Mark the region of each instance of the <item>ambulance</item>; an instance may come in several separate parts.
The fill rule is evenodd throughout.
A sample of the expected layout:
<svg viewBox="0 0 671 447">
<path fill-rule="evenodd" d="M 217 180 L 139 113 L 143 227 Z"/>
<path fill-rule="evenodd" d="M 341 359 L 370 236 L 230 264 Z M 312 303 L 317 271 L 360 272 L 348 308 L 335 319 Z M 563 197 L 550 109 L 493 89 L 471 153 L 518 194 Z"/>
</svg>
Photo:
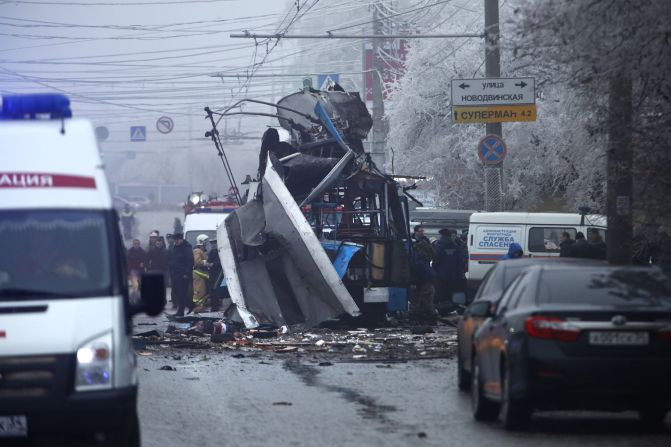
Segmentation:
<svg viewBox="0 0 671 447">
<path fill-rule="evenodd" d="M 578 232 L 582 232 L 586 237 L 588 228 L 595 228 L 604 240 L 607 227 L 606 216 L 590 214 L 586 208 L 580 213 L 562 213 L 544 212 L 540 213 L 522 212 L 478 212 L 471 214 L 469 222 L 468 241 L 467 245 L 469 254 L 468 271 L 468 296 L 472 298 L 487 272 L 506 254 L 511 243 L 515 242 L 521 245 L 524 251 L 524 256 L 541 258 L 556 257 L 560 256 L 560 235 L 567 231 L 573 240 Z"/>
<path fill-rule="evenodd" d="M 130 302 L 127 284 L 124 248 L 93 127 L 87 120 L 72 119 L 68 97 L 56 94 L 2 96 L 0 104 L 0 147 L 4 153 L 0 165 L 0 357 L 0 444 L 7 438 L 31 438 L 60 433 L 88 437 L 100 443 L 117 446 L 140 446 L 140 436 L 136 405 L 138 384 L 135 355 L 131 338 L 131 317 L 142 312 L 154 316 L 162 311 L 165 301 L 162 275 L 149 273 L 143 276 L 140 302 Z"/>
</svg>

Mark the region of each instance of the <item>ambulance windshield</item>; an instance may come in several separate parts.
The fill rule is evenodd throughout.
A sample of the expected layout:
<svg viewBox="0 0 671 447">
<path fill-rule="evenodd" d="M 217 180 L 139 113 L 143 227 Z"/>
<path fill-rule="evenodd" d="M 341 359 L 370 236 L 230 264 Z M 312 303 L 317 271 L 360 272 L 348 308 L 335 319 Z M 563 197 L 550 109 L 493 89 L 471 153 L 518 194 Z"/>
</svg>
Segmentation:
<svg viewBox="0 0 671 447">
<path fill-rule="evenodd" d="M 0 301 L 109 296 L 112 283 L 110 248 L 105 213 L 100 211 L 50 210 L 12 210 L 0 212 L 0 238 L 3 248 L 0 252 Z"/>
</svg>

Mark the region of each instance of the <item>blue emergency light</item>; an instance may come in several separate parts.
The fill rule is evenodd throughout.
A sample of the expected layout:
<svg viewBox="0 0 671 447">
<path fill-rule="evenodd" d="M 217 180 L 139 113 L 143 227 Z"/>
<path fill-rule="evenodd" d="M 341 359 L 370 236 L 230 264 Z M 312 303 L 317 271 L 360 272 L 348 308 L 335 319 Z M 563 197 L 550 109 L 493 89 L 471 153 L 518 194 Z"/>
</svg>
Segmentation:
<svg viewBox="0 0 671 447">
<path fill-rule="evenodd" d="M 68 97 L 62 94 L 44 93 L 46 94 L 6 95 L 0 96 L 0 119 L 34 119 L 39 115 L 45 115 L 52 119 L 59 119 L 71 117 L 70 101 Z"/>
</svg>

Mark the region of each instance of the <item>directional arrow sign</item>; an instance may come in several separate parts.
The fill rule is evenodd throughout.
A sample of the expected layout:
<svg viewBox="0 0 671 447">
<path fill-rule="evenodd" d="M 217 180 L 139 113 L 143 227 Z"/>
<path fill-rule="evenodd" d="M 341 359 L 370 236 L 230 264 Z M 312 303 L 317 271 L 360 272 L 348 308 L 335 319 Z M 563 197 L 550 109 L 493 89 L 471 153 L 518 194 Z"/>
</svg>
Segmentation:
<svg viewBox="0 0 671 447">
<path fill-rule="evenodd" d="M 486 78 L 484 79 L 453 79 L 451 83 L 451 97 L 453 106 L 479 106 L 535 104 L 535 82 L 534 78 Z"/>
</svg>

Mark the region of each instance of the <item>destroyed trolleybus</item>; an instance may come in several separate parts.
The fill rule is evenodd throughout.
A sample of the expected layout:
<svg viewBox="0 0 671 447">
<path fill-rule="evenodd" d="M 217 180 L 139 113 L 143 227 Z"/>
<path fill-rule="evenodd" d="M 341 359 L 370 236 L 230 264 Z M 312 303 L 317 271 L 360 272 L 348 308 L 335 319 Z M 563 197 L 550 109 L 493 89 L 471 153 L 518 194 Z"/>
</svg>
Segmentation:
<svg viewBox="0 0 671 447">
<path fill-rule="evenodd" d="M 265 323 L 311 326 L 338 315 L 364 316 L 375 319 L 384 315 L 390 304 L 404 309 L 410 280 L 408 206 L 395 181 L 377 168 L 363 148 L 362 142 L 372 125 L 371 117 L 357 93 L 305 89 L 282 99 L 276 104 L 262 103 L 276 108 L 280 129 L 270 128 L 263 135 L 256 181 L 250 182 L 244 205 L 227 217 L 219 231 L 220 255 L 231 297 L 247 327 Z M 215 126 L 210 134 L 220 150 Z M 222 114 L 226 116 L 241 113 L 232 108 Z M 216 114 L 206 109 L 214 126 Z M 291 137 L 281 142 L 280 132 Z"/>
</svg>

